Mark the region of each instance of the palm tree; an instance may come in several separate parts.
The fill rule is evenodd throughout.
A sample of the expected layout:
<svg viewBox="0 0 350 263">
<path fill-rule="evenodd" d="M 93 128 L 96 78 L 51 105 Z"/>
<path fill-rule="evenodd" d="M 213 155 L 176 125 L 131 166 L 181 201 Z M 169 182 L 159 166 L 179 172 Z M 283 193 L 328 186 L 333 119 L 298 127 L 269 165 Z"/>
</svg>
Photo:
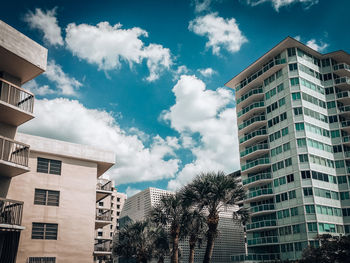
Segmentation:
<svg viewBox="0 0 350 263">
<path fill-rule="evenodd" d="M 245 197 L 245 191 L 243 188 L 239 178 L 235 175 L 225 175 L 223 171 L 216 172 L 218 173 L 212 172 L 202 173 L 196 176 L 193 181 L 182 189 L 182 193 L 184 197 L 184 201 L 186 205 L 194 205 L 201 211 L 205 210 L 208 214 L 207 219 L 208 230 L 206 234 L 207 245 L 203 263 L 209 263 L 211 259 L 218 226 L 220 209 L 227 205 L 235 205 Z M 243 224 L 247 221 L 249 216 L 247 211 L 245 208 L 241 208 L 233 213 L 234 218 L 240 220 Z"/>
<path fill-rule="evenodd" d="M 170 253 L 170 249 L 169 244 L 168 235 L 164 228 L 161 226 L 157 226 L 152 229 L 153 233 L 152 233 L 154 240 L 154 248 L 153 253 L 154 257 L 158 259 L 158 263 L 164 263 L 165 257 L 169 255 Z"/>
<path fill-rule="evenodd" d="M 147 263 L 151 259 L 152 259 L 154 243 L 154 235 L 150 229 L 150 224 L 147 220 L 145 221 L 137 221 L 134 223 L 128 224 L 120 230 L 118 234 L 114 244 L 113 249 L 114 254 L 127 259 L 134 258 L 137 263 Z"/>
<path fill-rule="evenodd" d="M 185 236 L 189 238 L 189 244 L 190 250 L 188 263 L 193 263 L 194 261 L 195 249 L 196 244 L 203 239 L 204 236 L 207 229 L 206 228 L 206 219 L 203 213 L 194 208 L 188 208 L 185 212 L 183 216 L 183 236 Z"/>
<path fill-rule="evenodd" d="M 162 197 L 159 204 L 153 208 L 150 214 L 151 221 L 156 224 L 160 224 L 165 227 L 171 227 L 169 232 L 172 245 L 171 256 L 171 263 L 178 263 L 179 255 L 179 241 L 181 233 L 181 228 L 184 210 L 182 203 L 182 197 L 178 194 L 170 194 Z"/>
</svg>

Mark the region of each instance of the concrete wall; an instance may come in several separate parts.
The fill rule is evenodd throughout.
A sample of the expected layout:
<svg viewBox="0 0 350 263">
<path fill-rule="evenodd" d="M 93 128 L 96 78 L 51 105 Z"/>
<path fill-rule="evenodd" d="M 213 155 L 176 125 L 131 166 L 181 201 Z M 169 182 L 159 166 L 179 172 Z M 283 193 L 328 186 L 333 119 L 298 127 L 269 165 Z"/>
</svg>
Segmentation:
<svg viewBox="0 0 350 263">
<path fill-rule="evenodd" d="M 23 221 L 22 224 L 26 229 L 22 231 L 17 260 L 18 263 L 26 262 L 28 257 L 38 257 L 49 256 L 56 257 L 56 263 L 89 263 L 93 262 L 94 234 L 95 220 L 96 194 L 96 183 L 97 163 L 85 161 L 75 159 L 34 152 L 32 150 L 29 162 L 31 172 L 26 173 L 13 178 L 9 189 L 8 198 L 24 201 Z M 58 223 L 58 240 L 31 240 L 32 222 Z M 58 207 L 54 206 L 34 205 L 34 194 L 35 188 L 54 190 L 60 190 L 60 203 Z M 36 173 L 38 156 L 62 161 L 62 172 L 60 176 L 51 174 L 40 173 Z"/>
</svg>

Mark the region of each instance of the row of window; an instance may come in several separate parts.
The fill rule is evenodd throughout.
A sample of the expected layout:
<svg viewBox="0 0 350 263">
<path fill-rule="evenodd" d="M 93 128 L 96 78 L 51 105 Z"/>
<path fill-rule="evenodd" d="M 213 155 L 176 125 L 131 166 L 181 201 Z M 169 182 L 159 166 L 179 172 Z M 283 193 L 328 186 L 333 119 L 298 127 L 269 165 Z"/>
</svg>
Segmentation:
<svg viewBox="0 0 350 263">
<path fill-rule="evenodd" d="M 320 99 L 314 97 L 306 93 L 302 92 L 294 92 L 296 93 L 292 93 L 292 100 L 294 101 L 301 100 L 301 98 L 305 101 L 309 102 L 315 105 L 325 109 L 327 108 L 327 106 L 326 102 Z"/>
<path fill-rule="evenodd" d="M 282 76 L 282 69 L 279 70 L 275 73 L 270 76 L 264 80 L 264 86 L 267 86 L 268 85 Z"/>
<path fill-rule="evenodd" d="M 27 263 L 56 263 L 56 258 L 54 257 L 29 257 Z"/>
<path fill-rule="evenodd" d="M 273 164 L 272 167 L 272 169 L 274 172 L 281 169 L 288 167 L 292 165 L 292 158 L 288 158 L 286 159 Z"/>
<path fill-rule="evenodd" d="M 299 63 L 298 65 L 300 70 L 301 71 L 309 75 L 322 81 L 323 80 L 322 76 L 323 75 L 318 72 L 304 65 Z"/>
<path fill-rule="evenodd" d="M 303 206 L 298 206 L 300 207 L 295 207 L 281 210 L 277 211 L 277 218 L 280 219 L 296 216 L 300 214 L 303 214 L 302 207 Z"/>
<path fill-rule="evenodd" d="M 282 137 L 283 136 L 287 135 L 289 132 L 288 127 L 286 127 L 282 129 L 278 131 L 277 131 L 272 134 L 269 135 L 269 141 L 272 142 L 275 140 L 276 140 Z"/>
<path fill-rule="evenodd" d="M 276 204 L 277 203 L 285 201 L 292 199 L 295 199 L 296 197 L 296 191 L 294 190 L 293 190 L 279 194 L 278 193 L 275 197 Z"/>
<path fill-rule="evenodd" d="M 290 142 L 288 142 L 284 144 L 276 147 L 272 149 L 271 148 L 270 155 L 272 157 L 273 157 L 282 153 L 283 152 L 290 150 Z"/>
<path fill-rule="evenodd" d="M 338 161 L 334 161 L 329 159 L 314 155 L 310 154 L 299 154 L 299 162 L 301 163 L 305 162 L 309 162 L 327 167 L 332 168 L 334 168 L 336 162 L 337 168 L 339 168 L 344 167 L 344 163 L 342 160 Z"/>
<path fill-rule="evenodd" d="M 278 229 L 280 237 L 281 236 L 293 234 L 297 234 L 303 232 L 303 233 L 306 232 L 305 225 L 306 224 L 294 224 L 296 225 L 292 225 L 281 227 Z"/>
<path fill-rule="evenodd" d="M 323 95 L 325 94 L 325 89 L 322 87 L 318 85 L 303 78 L 299 78 L 298 77 L 294 78 L 290 78 L 290 82 L 291 86 L 297 86 L 301 84 L 303 86 L 309 89 L 317 92 Z"/>
<path fill-rule="evenodd" d="M 320 142 L 316 140 L 308 138 L 298 138 L 297 141 L 297 145 L 299 148 L 306 147 L 306 145 L 313 148 L 331 153 L 333 153 L 333 148 L 332 146 L 325 143 Z"/>
<path fill-rule="evenodd" d="M 265 93 L 265 99 L 267 100 L 271 98 L 277 94 L 278 93 L 279 93 L 284 90 L 284 84 L 282 83 L 277 86 L 273 88 Z"/>
<path fill-rule="evenodd" d="M 326 189 L 306 187 L 307 188 L 303 188 L 304 197 L 305 196 L 312 196 L 314 193 L 315 195 L 316 196 L 331 199 L 335 200 L 339 200 L 339 193 L 331 190 Z"/>
<path fill-rule="evenodd" d="M 293 108 L 293 111 L 295 116 L 302 115 L 304 110 L 304 113 L 305 115 L 321 121 L 327 123 L 328 123 L 328 118 L 327 116 L 316 111 L 314 111 L 305 107 L 295 107 L 297 108 Z"/>
<path fill-rule="evenodd" d="M 267 113 L 269 113 L 275 110 L 284 105 L 285 105 L 286 99 L 285 101 L 285 97 L 282 98 L 268 106 L 267 105 L 266 111 L 267 109 Z"/>
<path fill-rule="evenodd" d="M 305 130 L 325 137 L 331 138 L 335 138 L 340 137 L 340 131 L 338 130 L 334 130 L 330 131 L 328 130 L 315 125 L 304 122 L 299 122 L 301 123 L 295 123 L 296 132 L 297 131 L 301 131 Z"/>
<path fill-rule="evenodd" d="M 289 174 L 285 176 L 284 176 L 274 179 L 274 187 L 278 187 L 280 185 L 285 185 L 283 184 L 294 182 L 294 174 Z"/>
<path fill-rule="evenodd" d="M 268 121 L 268 126 L 269 128 L 287 119 L 287 112 L 285 112 L 281 114 L 280 115 L 273 118 L 269 120 Z"/>
<path fill-rule="evenodd" d="M 330 182 L 331 183 L 336 184 L 337 182 L 336 176 L 326 174 L 321 172 L 306 170 L 302 171 L 301 170 L 301 175 L 302 179 L 310 179 L 312 174 L 312 179 L 318 180 L 326 182 Z"/>
</svg>

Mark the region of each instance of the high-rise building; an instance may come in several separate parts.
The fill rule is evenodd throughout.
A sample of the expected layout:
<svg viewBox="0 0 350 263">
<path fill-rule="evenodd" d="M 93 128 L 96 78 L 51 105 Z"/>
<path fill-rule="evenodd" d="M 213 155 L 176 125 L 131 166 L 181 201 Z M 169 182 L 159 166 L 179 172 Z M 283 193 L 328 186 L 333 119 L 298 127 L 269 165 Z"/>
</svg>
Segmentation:
<svg viewBox="0 0 350 263">
<path fill-rule="evenodd" d="M 232 206 L 223 207 L 219 215 L 220 217 L 218 229 L 219 231 L 218 237 L 216 238 L 213 252 L 212 261 L 218 263 L 225 263 L 229 262 L 232 254 L 245 253 L 243 229 L 240 223 L 233 219 L 233 213 L 236 208 Z M 148 188 L 127 199 L 122 210 L 120 219 L 121 227 L 128 221 L 138 221 L 146 219 L 153 208 L 158 205 L 162 197 L 165 195 L 175 194 L 173 192 L 155 188 Z M 181 252 L 181 262 L 186 262 L 189 256 L 189 250 L 188 239 L 184 239 L 179 241 L 179 248 Z M 200 248 L 197 247 L 195 251 L 195 262 L 202 262 L 205 254 L 205 241 Z M 170 262 L 168 257 L 165 262 Z"/>
<path fill-rule="evenodd" d="M 303 250 L 308 246 L 319 246 L 316 235 L 328 233 L 335 235 L 350 234 L 350 198 L 349 193 L 350 175 L 350 55 L 343 51 L 322 54 L 292 38 L 288 37 L 277 45 L 227 83 L 226 86 L 235 89 L 241 172 L 241 176 L 248 193 L 243 205 L 251 211 L 251 221 L 246 227 L 248 254 L 231 258 L 235 261 L 251 260 L 255 262 L 264 260 L 285 259 L 299 259 Z"/>
</svg>

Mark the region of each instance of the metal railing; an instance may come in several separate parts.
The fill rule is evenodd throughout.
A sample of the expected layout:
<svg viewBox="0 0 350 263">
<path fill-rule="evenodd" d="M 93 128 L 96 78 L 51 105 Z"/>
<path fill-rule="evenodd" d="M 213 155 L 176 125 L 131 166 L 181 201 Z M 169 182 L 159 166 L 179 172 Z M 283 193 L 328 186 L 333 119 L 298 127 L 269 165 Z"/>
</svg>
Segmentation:
<svg viewBox="0 0 350 263">
<path fill-rule="evenodd" d="M 266 121 L 266 117 L 263 113 L 262 115 L 255 116 L 245 121 L 238 126 L 238 129 L 241 130 L 247 127 L 256 122 L 265 121 Z"/>
<path fill-rule="evenodd" d="M 20 226 L 22 221 L 23 206 L 23 202 L 19 201 L 2 198 L 0 198 L 0 224 L 16 225 Z"/>
<path fill-rule="evenodd" d="M 237 116 L 240 117 L 246 113 L 252 110 L 253 109 L 257 108 L 261 108 L 264 107 L 265 104 L 264 101 L 257 101 L 259 102 L 255 102 L 242 109 L 242 110 L 237 113 Z"/>
<path fill-rule="evenodd" d="M 112 219 L 111 220 L 112 215 L 112 211 L 108 209 L 101 208 L 97 208 L 96 211 L 96 220 L 101 221 L 111 221 Z"/>
<path fill-rule="evenodd" d="M 96 244 L 95 242 L 94 249 L 94 251 L 107 252 L 111 252 L 112 248 L 112 241 L 110 240 L 98 240 Z"/>
<path fill-rule="evenodd" d="M 344 63 L 339 63 L 341 64 L 337 64 L 333 66 L 334 71 L 342 69 L 350 70 L 350 66 L 348 64 Z"/>
<path fill-rule="evenodd" d="M 267 130 L 265 129 L 260 129 L 262 130 L 257 130 L 245 135 L 240 137 L 239 139 L 239 143 L 242 143 L 255 137 L 256 136 L 268 135 L 267 134 Z"/>
<path fill-rule="evenodd" d="M 241 171 L 244 171 L 254 167 L 260 165 L 270 164 L 270 159 L 268 158 L 260 158 L 250 162 L 243 165 L 242 164 Z"/>
<path fill-rule="evenodd" d="M 336 85 L 338 84 L 347 83 L 345 84 L 350 84 L 350 78 L 346 77 L 341 77 L 334 80 L 334 81 Z"/>
<path fill-rule="evenodd" d="M 239 104 L 248 98 L 253 95 L 260 94 L 264 94 L 262 86 L 260 86 L 260 87 L 252 89 L 248 92 L 244 94 L 238 99 L 237 100 L 237 105 Z"/>
<path fill-rule="evenodd" d="M 248 178 L 248 179 L 243 180 L 243 185 L 249 184 L 256 181 L 268 179 L 272 179 L 272 174 L 270 173 L 262 173 L 258 174 Z"/>
<path fill-rule="evenodd" d="M 98 179 L 96 187 L 97 190 L 109 191 L 113 191 L 113 186 L 112 181 L 104 179 Z"/>
<path fill-rule="evenodd" d="M 25 90 L 21 88 L 16 86 L 9 82 L 1 78 L 0 79 L 0 100 L 19 108 L 20 109 L 27 112 L 32 113 L 33 113 L 34 100 L 34 96 L 32 93 Z"/>
<path fill-rule="evenodd" d="M 266 143 L 262 143 L 264 144 L 259 144 L 249 147 L 245 150 L 240 152 L 240 157 L 243 157 L 257 151 L 261 150 L 265 150 L 269 149 L 269 145 Z"/>
<path fill-rule="evenodd" d="M 244 254 L 232 255 L 231 257 L 231 261 L 237 262 L 250 261 L 255 261 L 253 262 L 260 261 L 267 262 L 272 261 L 274 262 L 280 260 L 280 254 L 274 253 L 269 254 L 265 253 L 267 254 Z"/>
<path fill-rule="evenodd" d="M 1 160 L 5 161 L 24 166 L 28 167 L 29 151 L 29 145 L 24 144 L 2 136 L 0 136 L 0 160 Z"/>
<path fill-rule="evenodd" d="M 348 91 L 344 91 L 342 92 L 338 92 L 336 95 L 338 99 L 343 98 L 349 98 L 350 96 L 350 92 Z"/>
<path fill-rule="evenodd" d="M 252 223 L 246 225 L 246 229 L 249 230 L 259 228 L 266 227 L 277 226 L 277 221 L 275 220 L 263 220 L 265 221 L 261 221 Z"/>
<path fill-rule="evenodd" d="M 247 197 L 247 199 L 256 197 L 264 195 L 269 195 L 273 194 L 273 189 L 271 188 L 264 188 L 260 189 L 257 189 L 259 190 L 252 191 L 248 193 L 246 199 Z"/>
<path fill-rule="evenodd" d="M 275 210 L 275 208 L 274 204 L 264 204 L 262 205 L 254 206 L 250 208 L 250 212 L 253 213 L 255 213 L 263 211 L 271 211 Z"/>
<path fill-rule="evenodd" d="M 248 246 L 251 245 L 270 244 L 268 243 L 278 243 L 278 236 L 266 236 L 268 237 L 264 237 L 249 239 L 247 239 L 247 242 Z"/>
</svg>

